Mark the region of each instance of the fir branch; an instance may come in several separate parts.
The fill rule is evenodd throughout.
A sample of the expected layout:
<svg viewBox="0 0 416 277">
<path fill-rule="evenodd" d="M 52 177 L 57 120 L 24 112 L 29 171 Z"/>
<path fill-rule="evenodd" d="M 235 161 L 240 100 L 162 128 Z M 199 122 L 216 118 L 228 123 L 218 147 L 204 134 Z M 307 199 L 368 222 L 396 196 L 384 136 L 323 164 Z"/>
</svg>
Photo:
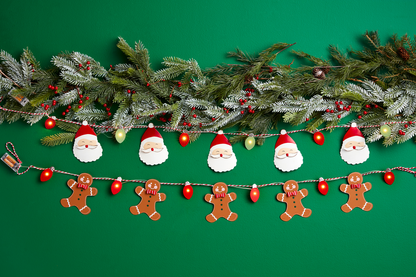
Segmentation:
<svg viewBox="0 0 416 277">
<path fill-rule="evenodd" d="M 70 143 L 75 139 L 75 133 L 59 133 L 53 135 L 42 138 L 41 141 L 42 145 L 49 146 L 55 146 Z"/>
</svg>

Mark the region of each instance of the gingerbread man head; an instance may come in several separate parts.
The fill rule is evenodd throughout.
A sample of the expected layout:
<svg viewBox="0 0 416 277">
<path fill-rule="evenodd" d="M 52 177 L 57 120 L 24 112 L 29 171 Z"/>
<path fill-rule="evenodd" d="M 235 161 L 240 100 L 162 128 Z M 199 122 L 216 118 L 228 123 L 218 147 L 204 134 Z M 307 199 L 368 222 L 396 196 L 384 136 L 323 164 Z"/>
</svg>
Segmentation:
<svg viewBox="0 0 416 277">
<path fill-rule="evenodd" d="M 226 184 L 222 182 L 219 182 L 214 185 L 212 190 L 214 194 L 226 194 L 228 192 L 228 188 Z"/>
<path fill-rule="evenodd" d="M 298 188 L 298 184 L 297 182 L 293 180 L 289 180 L 284 183 L 283 188 L 285 192 L 285 193 L 297 191 L 299 187 Z"/>
<path fill-rule="evenodd" d="M 161 186 L 160 182 L 154 179 L 151 179 L 147 181 L 145 185 L 146 190 L 149 191 L 154 192 L 151 194 L 154 194 L 158 192 L 160 190 Z"/>
<path fill-rule="evenodd" d="M 351 173 L 348 177 L 348 183 L 351 185 L 358 184 L 362 184 L 363 180 L 363 176 L 359 173 L 358 172 L 355 172 Z"/>
<path fill-rule="evenodd" d="M 83 173 L 79 175 L 78 180 L 78 184 L 85 188 L 89 187 L 92 183 L 93 182 L 93 178 L 90 174 L 84 173 Z"/>
</svg>

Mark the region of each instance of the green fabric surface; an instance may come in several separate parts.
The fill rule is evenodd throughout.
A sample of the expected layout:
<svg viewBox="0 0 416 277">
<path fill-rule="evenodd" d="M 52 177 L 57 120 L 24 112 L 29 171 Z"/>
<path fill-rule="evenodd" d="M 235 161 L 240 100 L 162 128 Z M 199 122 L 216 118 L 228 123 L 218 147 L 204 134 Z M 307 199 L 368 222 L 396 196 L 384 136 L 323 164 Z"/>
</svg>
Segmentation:
<svg viewBox="0 0 416 277">
<path fill-rule="evenodd" d="M 415 215 L 412 209 L 416 190 L 413 174 L 395 171 L 396 181 L 390 186 L 384 182 L 382 173 L 363 177 L 374 186 L 364 197 L 375 206 L 368 212 L 356 209 L 346 215 L 340 208 L 349 197 L 338 190 L 345 179 L 329 182 L 329 192 L 325 197 L 317 191 L 316 183 L 300 184 L 310 192 L 302 203 L 313 211 L 309 218 L 295 217 L 287 223 L 278 218 L 285 210 L 286 204 L 276 201 L 276 194 L 283 191 L 279 185 L 261 188 L 258 203 L 251 203 L 248 190 L 230 188 L 238 197 L 229 207 L 240 216 L 234 223 L 222 219 L 210 224 L 204 218 L 212 211 L 212 205 L 204 201 L 204 195 L 211 192 L 211 187 L 194 187 L 194 196 L 188 201 L 182 196 L 182 186 L 162 186 L 161 192 L 167 195 L 166 201 L 156 204 L 161 219 L 155 222 L 144 215 L 132 216 L 128 207 L 138 204 L 141 199 L 134 193 L 135 183 L 125 183 L 120 193 L 114 196 L 110 192 L 111 181 L 94 181 L 93 186 L 98 188 L 98 195 L 87 199 L 92 213 L 83 216 L 76 208 L 62 208 L 59 199 L 69 197 L 72 192 L 66 185 L 71 176 L 55 173 L 50 181 L 41 184 L 39 171 L 33 169 L 19 177 L 3 163 L 0 169 L 2 192 L 0 196 L 1 223 L 0 234 L 0 276 L 411 276 L 415 270 Z M 64 2 L 45 0 L 2 3 L 0 11 L 2 22 L 0 48 L 18 58 L 23 48 L 29 47 L 45 68 L 52 56 L 64 51 L 77 51 L 91 56 L 105 66 L 126 61 L 116 45 L 119 35 L 132 45 L 140 39 L 148 49 L 154 69 L 159 68 L 163 57 L 174 56 L 186 59 L 195 58 L 204 69 L 220 63 L 235 63 L 225 55 L 237 47 L 246 52 L 254 54 L 277 42 L 297 43 L 292 48 L 328 59 L 327 45 L 334 44 L 345 50 L 351 47 L 361 49 L 365 30 L 378 30 L 384 43 L 392 33 L 416 35 L 414 20 L 414 1 L 244 1 L 107 1 L 77 1 Z M 363 173 L 397 166 L 414 167 L 415 142 L 411 141 L 386 148 L 379 142 L 370 144 L 370 158 L 363 164 L 352 166 L 341 160 L 339 152 L 345 128 L 325 133 L 325 143 L 322 147 L 314 143 L 310 133 L 297 133 L 292 135 L 304 157 L 304 163 L 299 170 L 282 174 L 273 164 L 275 138 L 268 138 L 264 144 L 248 151 L 241 142 L 233 146 L 238 161 L 235 169 L 226 173 L 215 173 L 207 166 L 207 156 L 214 134 L 204 134 L 194 143 L 182 148 L 178 141 L 179 133 L 162 133 L 169 152 L 169 160 L 158 166 L 146 166 L 139 160 L 138 151 L 143 130 L 129 132 L 124 143 L 118 144 L 112 137 L 98 136 L 104 151 L 99 161 L 86 164 L 80 162 L 73 156 L 71 144 L 49 148 L 39 144 L 42 137 L 56 133 L 57 129 L 45 130 L 43 120 L 32 127 L 22 122 L 0 124 L 0 146 L 12 141 L 24 166 L 50 167 L 77 174 L 85 172 L 97 177 L 147 180 L 153 178 L 163 182 L 258 184 L 345 176 L 355 171 Z M 286 50 L 275 61 L 279 64 L 289 64 L 295 57 Z M 303 127 L 279 124 L 278 129 L 297 130 Z M 295 65 L 301 65 L 305 61 L 295 60 Z M 352 116 L 341 121 L 347 124 Z"/>
</svg>

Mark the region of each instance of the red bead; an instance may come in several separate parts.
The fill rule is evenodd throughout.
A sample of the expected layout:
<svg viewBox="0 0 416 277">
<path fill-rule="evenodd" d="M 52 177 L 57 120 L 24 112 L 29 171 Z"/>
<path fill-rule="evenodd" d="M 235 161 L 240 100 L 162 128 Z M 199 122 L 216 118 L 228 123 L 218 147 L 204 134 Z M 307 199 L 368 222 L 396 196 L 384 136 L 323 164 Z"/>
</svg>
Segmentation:
<svg viewBox="0 0 416 277">
<path fill-rule="evenodd" d="M 341 116 L 341 115 L 337 115 L 337 116 L 340 120 Z"/>
<path fill-rule="evenodd" d="M 402 135 L 405 135 L 405 133 L 406 132 L 402 131 Z"/>
<path fill-rule="evenodd" d="M 364 111 L 363 114 L 365 115 L 369 112 L 366 111 Z"/>
<path fill-rule="evenodd" d="M 363 117 L 360 115 L 358 115 L 358 119 L 361 119 Z"/>
<path fill-rule="evenodd" d="M 241 111 L 241 114 L 244 114 L 244 111 Z"/>
<path fill-rule="evenodd" d="M 41 107 L 44 107 L 46 105 L 43 103 L 41 103 Z"/>
<path fill-rule="evenodd" d="M 87 61 L 88 66 L 90 63 L 90 61 Z"/>
<path fill-rule="evenodd" d="M 198 116 L 195 114 L 192 116 L 195 118 Z"/>
<path fill-rule="evenodd" d="M 155 115 L 150 115 L 150 117 L 153 117 Z"/>
<path fill-rule="evenodd" d="M 80 105 L 77 107 L 80 109 L 83 107 Z"/>
</svg>

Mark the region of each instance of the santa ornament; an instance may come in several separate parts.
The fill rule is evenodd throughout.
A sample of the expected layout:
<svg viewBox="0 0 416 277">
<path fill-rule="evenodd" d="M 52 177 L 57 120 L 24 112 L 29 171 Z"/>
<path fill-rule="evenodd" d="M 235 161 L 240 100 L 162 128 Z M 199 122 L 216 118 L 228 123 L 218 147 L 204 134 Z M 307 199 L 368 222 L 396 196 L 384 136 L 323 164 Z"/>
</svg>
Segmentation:
<svg viewBox="0 0 416 277">
<path fill-rule="evenodd" d="M 210 147 L 210 151 L 208 157 L 208 164 L 210 168 L 216 172 L 226 172 L 232 170 L 236 166 L 237 160 L 235 155 L 233 152 L 232 147 L 230 143 L 221 130 L 216 134 L 217 135 L 212 142 Z"/>
<path fill-rule="evenodd" d="M 358 128 L 356 123 L 352 123 L 350 128 L 344 136 L 342 146 L 340 152 L 341 158 L 346 162 L 353 165 L 362 163 L 366 161 L 369 157 L 370 152 L 368 146 L 366 145 L 364 136 Z"/>
<path fill-rule="evenodd" d="M 292 138 L 287 134 L 286 130 L 281 130 L 281 134 L 276 142 L 275 147 L 274 163 L 276 167 L 283 172 L 287 172 L 295 170 L 299 168 L 303 163 L 303 157 L 301 153 L 298 149 L 296 144 Z"/>
<path fill-rule="evenodd" d="M 163 138 L 162 138 L 161 134 L 157 131 L 152 123 L 149 123 L 149 125 L 142 137 L 140 146 L 139 153 L 140 160 L 144 163 L 148 165 L 156 165 L 161 164 L 167 160 L 169 154 L 167 148 L 164 144 Z"/>
<path fill-rule="evenodd" d="M 87 121 L 83 121 L 81 126 L 78 130 L 75 136 L 75 139 L 73 147 L 73 152 L 75 157 L 82 162 L 92 162 L 98 160 L 102 155 L 103 150 L 100 144 L 97 139 L 97 136 L 93 129 L 89 126 Z"/>
</svg>

